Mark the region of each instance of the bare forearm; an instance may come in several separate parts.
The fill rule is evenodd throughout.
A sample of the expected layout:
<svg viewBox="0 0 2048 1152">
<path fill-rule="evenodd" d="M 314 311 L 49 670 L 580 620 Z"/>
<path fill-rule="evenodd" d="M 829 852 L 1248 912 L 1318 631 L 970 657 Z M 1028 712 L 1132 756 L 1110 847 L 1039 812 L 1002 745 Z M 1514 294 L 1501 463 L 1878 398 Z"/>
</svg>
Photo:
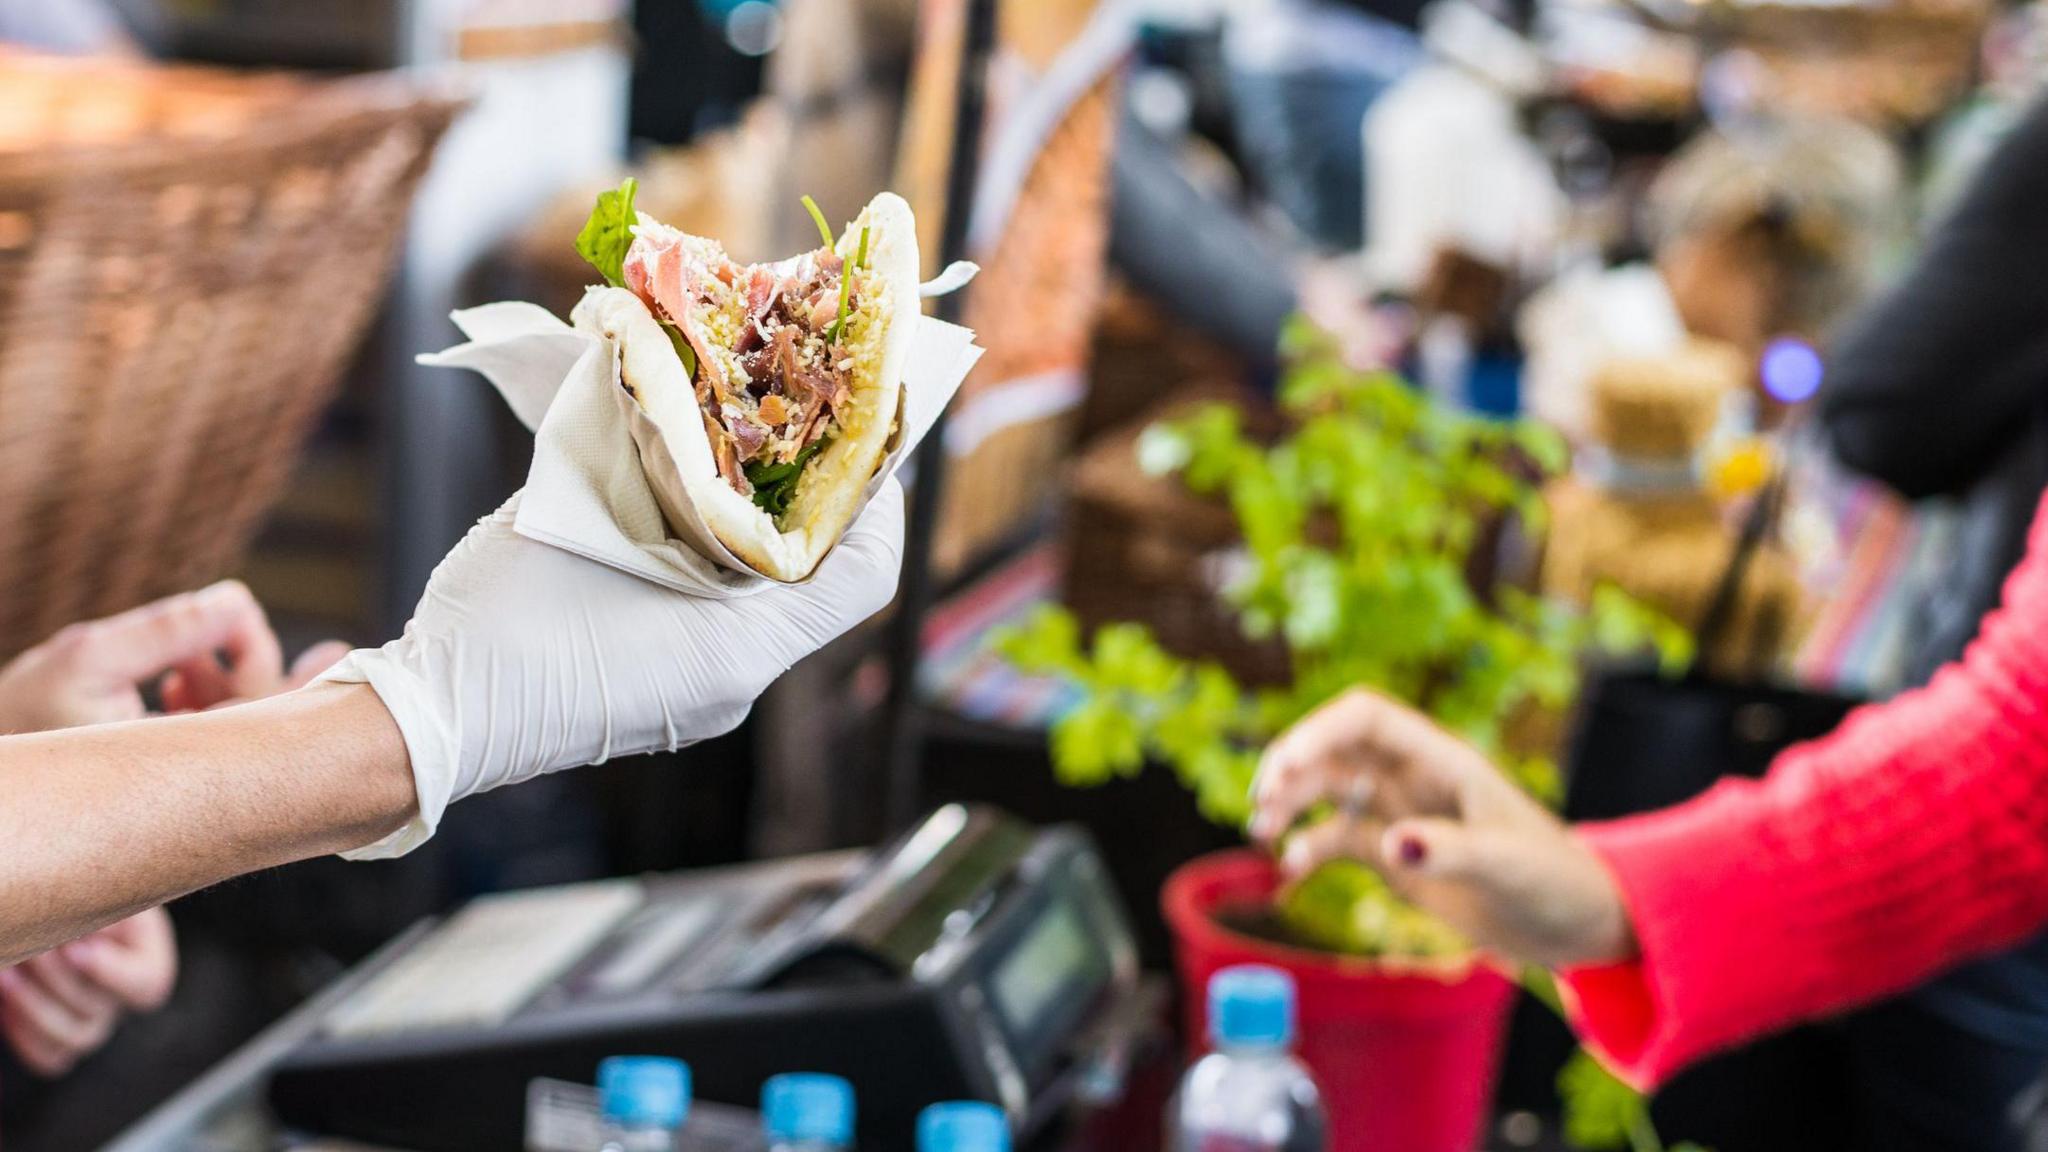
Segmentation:
<svg viewBox="0 0 2048 1152">
<path fill-rule="evenodd" d="M 0 963 L 8 962 L 150 906 L 236 875 L 366 844 L 405 823 L 416 801 L 401 734 L 373 691 L 360 685 L 327 685 L 212 713 L 29 736 L 0 737 Z"/>
</svg>

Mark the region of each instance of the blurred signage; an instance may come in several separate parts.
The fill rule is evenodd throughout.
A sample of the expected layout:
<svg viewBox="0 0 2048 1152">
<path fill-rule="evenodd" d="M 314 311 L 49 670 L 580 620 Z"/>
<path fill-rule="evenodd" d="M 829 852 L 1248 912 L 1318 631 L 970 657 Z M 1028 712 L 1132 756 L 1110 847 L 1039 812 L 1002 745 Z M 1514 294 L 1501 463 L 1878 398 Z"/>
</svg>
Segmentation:
<svg viewBox="0 0 2048 1152">
<path fill-rule="evenodd" d="M 625 0 L 474 0 L 461 14 L 454 30 L 456 58 L 473 61 L 542 56 L 601 44 L 622 42 L 629 13 Z"/>
</svg>

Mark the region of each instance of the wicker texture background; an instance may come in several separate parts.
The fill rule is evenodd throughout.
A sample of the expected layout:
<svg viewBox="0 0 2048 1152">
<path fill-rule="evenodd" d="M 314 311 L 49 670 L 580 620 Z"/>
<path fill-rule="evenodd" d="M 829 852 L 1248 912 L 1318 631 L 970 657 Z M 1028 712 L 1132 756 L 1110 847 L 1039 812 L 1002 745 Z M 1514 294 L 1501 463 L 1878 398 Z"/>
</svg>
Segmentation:
<svg viewBox="0 0 2048 1152">
<path fill-rule="evenodd" d="M 169 138 L 226 138 L 242 132 L 254 119 L 307 94 L 308 81 L 286 73 L 240 74 L 201 68 L 151 65 L 138 60 L 90 60 L 40 55 L 0 45 L 0 152 L 70 149 Z"/>
<path fill-rule="evenodd" d="M 1225 401 L 1245 407 L 1254 431 L 1265 431 L 1264 421 L 1278 418 L 1254 408 L 1236 389 L 1224 384 L 1209 394 L 1184 395 L 1097 439 L 1080 457 L 1070 477 L 1070 505 L 1065 522 L 1066 566 L 1061 598 L 1089 632 L 1108 624 L 1129 621 L 1144 623 L 1168 651 L 1187 658 L 1216 661 L 1248 685 L 1286 684 L 1290 671 L 1285 645 L 1248 640 L 1220 593 L 1220 565 L 1242 539 L 1234 514 L 1221 498 L 1194 495 L 1178 478 L 1147 475 L 1138 465 L 1137 442 L 1144 429 L 1157 421 L 1186 415 L 1203 401 Z"/>
<path fill-rule="evenodd" d="M 17 114 L 0 140 L 0 656 L 15 652 L 68 623 L 116 611 L 232 572 L 338 383 L 384 292 L 413 190 L 461 101 L 384 76 L 311 83 L 110 66 L 98 88 L 91 68 L 0 57 L 0 93 L 47 87 L 42 124 L 58 133 L 35 144 L 29 117 Z M 78 145 L 66 134 L 90 104 L 92 124 L 123 124 Z"/>
<path fill-rule="evenodd" d="M 988 351 L 955 400 L 956 415 L 991 393 L 1032 377 L 1063 372 L 1086 373 L 1096 311 L 1105 289 L 1109 206 L 1109 164 L 1122 79 L 1112 73 L 1077 102 L 1050 137 L 1027 178 L 1010 221 L 991 252 L 978 256 L 983 268 L 968 299 L 965 321 Z M 1075 415 L 1072 411 L 1002 427 L 951 464 L 936 538 L 935 565 L 942 573 L 971 562 L 979 551 L 1015 532 L 1058 488 L 1061 460 L 1069 454 Z"/>
</svg>

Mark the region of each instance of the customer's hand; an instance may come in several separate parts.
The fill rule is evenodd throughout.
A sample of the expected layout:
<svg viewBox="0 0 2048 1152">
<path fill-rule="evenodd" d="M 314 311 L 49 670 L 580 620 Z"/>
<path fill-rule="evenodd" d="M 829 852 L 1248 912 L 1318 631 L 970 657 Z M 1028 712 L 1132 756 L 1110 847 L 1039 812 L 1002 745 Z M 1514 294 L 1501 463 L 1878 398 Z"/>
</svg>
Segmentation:
<svg viewBox="0 0 2048 1152">
<path fill-rule="evenodd" d="M 350 653 L 351 646 L 340 640 L 325 640 L 308 647 L 282 669 L 267 667 L 259 676 L 252 667 L 232 676 L 215 658 L 186 663 L 165 674 L 158 689 L 164 713 L 194 712 L 269 696 L 305 686 Z"/>
<path fill-rule="evenodd" d="M 415 781 L 419 815 L 412 825 L 355 856 L 389 855 L 409 850 L 431 834 L 448 802 L 544 773 L 646 751 L 672 749 L 729 731 L 741 722 L 756 697 L 791 665 L 887 605 L 893 596 L 901 557 L 902 490 L 891 480 L 808 582 L 729 601 L 688 596 L 516 534 L 517 496 L 477 525 L 436 570 L 403 636 L 380 649 L 355 651 L 324 678 L 371 684 L 403 732 Z"/>
<path fill-rule="evenodd" d="M 1617 887 L 1600 862 L 1553 816 L 1502 776 L 1479 752 L 1413 710 L 1380 695 L 1358 689 L 1327 704 L 1275 741 L 1265 754 L 1255 788 L 1254 837 L 1283 847 L 1282 868 L 1296 878 L 1331 858 L 1354 858 L 1376 867 L 1398 891 L 1491 951 L 1529 963 L 1567 967 L 1625 959 L 1634 953 L 1633 937 Z M 1327 801 L 1335 810 L 1330 818 L 1295 831 L 1303 816 Z"/>
<path fill-rule="evenodd" d="M 164 704 L 171 711 L 200 709 L 230 700 L 265 696 L 297 686 L 338 658 L 344 649 L 330 643 L 310 650 L 286 673 L 279 644 L 259 604 L 241 582 L 226 581 L 192 593 L 171 597 L 104 619 L 72 625 L 0 668 L 0 733 L 50 730 L 141 718 L 146 712 L 141 686 L 162 676 Z"/>
<path fill-rule="evenodd" d="M 176 977 L 177 957 L 170 917 L 161 908 L 147 911 L 0 971 L 0 1034 L 28 1069 L 42 1076 L 60 1076 L 104 1043 L 126 1013 L 154 1010 L 167 999 Z"/>
</svg>

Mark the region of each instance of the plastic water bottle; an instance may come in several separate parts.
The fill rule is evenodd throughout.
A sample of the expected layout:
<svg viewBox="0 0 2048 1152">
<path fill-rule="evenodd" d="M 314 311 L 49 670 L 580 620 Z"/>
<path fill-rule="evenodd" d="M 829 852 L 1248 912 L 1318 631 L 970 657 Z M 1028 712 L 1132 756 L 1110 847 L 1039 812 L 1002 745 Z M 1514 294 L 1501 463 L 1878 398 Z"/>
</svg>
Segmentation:
<svg viewBox="0 0 2048 1152">
<path fill-rule="evenodd" d="M 678 1132 L 687 1118 L 692 1104 L 692 1080 L 689 1065 L 678 1059 L 648 1056 L 621 1056 L 604 1059 L 597 1070 L 602 1135 L 600 1152 L 674 1152 Z"/>
<path fill-rule="evenodd" d="M 994 1105 L 976 1101 L 937 1103 L 924 1109 L 917 1121 L 917 1152 L 1010 1152 L 1011 1140 L 1008 1119 L 1002 1110 Z"/>
<path fill-rule="evenodd" d="M 770 1152 L 845 1152 L 853 1146 L 855 1119 L 855 1100 L 852 1085 L 842 1077 L 813 1073 L 793 1073 L 774 1076 L 763 1085 L 761 1109 L 763 1128 Z"/>
<path fill-rule="evenodd" d="M 1168 1113 L 1169 1152 L 1325 1152 L 1327 1127 L 1318 1090 L 1309 1072 L 1290 1052 L 1295 1035 L 1295 988 L 1292 978 L 1281 970 L 1260 966 L 1239 966 L 1215 973 L 1209 984 L 1209 1032 L 1214 1049 L 1187 1071 Z"/>
</svg>

